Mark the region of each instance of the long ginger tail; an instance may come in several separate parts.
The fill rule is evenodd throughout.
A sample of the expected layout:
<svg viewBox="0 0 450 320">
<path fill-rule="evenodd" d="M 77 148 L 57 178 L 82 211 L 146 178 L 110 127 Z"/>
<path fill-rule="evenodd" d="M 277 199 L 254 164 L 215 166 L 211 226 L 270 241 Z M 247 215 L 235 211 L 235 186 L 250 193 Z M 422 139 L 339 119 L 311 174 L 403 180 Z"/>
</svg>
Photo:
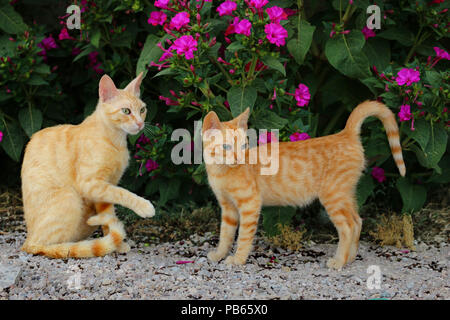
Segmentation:
<svg viewBox="0 0 450 320">
<path fill-rule="evenodd" d="M 114 252 L 122 243 L 126 234 L 123 225 L 119 220 L 116 219 L 106 225 L 109 227 L 109 233 L 105 236 L 101 238 L 76 242 L 72 242 L 48 245 L 30 244 L 25 243 L 22 250 L 32 254 L 44 255 L 53 258 L 67 258 L 71 257 L 76 258 L 84 258 L 104 256 L 105 255 Z"/>
<path fill-rule="evenodd" d="M 406 172 L 406 169 L 402 154 L 402 150 L 399 138 L 399 129 L 393 112 L 383 104 L 377 101 L 365 101 L 357 106 L 350 115 L 347 121 L 344 131 L 350 134 L 359 136 L 362 123 L 367 117 L 374 116 L 381 120 L 385 128 L 392 154 L 401 176 L 405 176 Z"/>
</svg>

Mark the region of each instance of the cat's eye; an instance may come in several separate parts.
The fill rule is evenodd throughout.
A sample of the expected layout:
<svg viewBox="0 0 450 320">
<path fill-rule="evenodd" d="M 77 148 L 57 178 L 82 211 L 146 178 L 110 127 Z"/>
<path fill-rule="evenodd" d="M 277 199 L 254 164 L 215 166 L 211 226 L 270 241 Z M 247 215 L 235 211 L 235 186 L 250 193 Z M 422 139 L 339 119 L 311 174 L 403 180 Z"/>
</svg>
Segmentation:
<svg viewBox="0 0 450 320">
<path fill-rule="evenodd" d="M 223 144 L 223 149 L 226 150 L 231 150 L 232 148 L 233 147 L 229 144 Z"/>
<path fill-rule="evenodd" d="M 248 143 L 246 143 L 242 145 L 241 148 L 243 150 L 244 150 L 248 148 Z"/>
<path fill-rule="evenodd" d="M 141 114 L 145 112 L 146 111 L 146 107 L 142 107 L 140 110 L 140 112 Z"/>
<path fill-rule="evenodd" d="M 128 108 L 122 108 L 122 112 L 127 115 L 131 114 L 131 110 Z"/>
</svg>

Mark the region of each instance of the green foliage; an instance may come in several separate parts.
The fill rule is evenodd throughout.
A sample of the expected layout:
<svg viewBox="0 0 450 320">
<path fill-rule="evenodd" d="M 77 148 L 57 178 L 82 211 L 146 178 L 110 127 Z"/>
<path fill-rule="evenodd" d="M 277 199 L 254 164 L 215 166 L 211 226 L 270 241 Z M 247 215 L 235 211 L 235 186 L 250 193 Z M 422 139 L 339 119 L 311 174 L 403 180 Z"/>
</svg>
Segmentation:
<svg viewBox="0 0 450 320">
<path fill-rule="evenodd" d="M 103 73 L 109 74 L 122 89 L 141 70 L 146 74 L 142 87 L 142 95 L 149 109 L 146 128 L 141 135 L 129 137 L 132 160 L 122 182 L 124 186 L 151 199 L 162 209 L 192 200 L 200 206 L 214 198 L 207 185 L 204 165 L 184 163 L 176 166 L 171 160 L 171 150 L 178 143 L 170 140 L 174 128 L 184 128 L 191 134 L 182 141 L 186 146 L 185 150 L 200 150 L 199 127 L 193 124 L 213 109 L 222 120 L 228 120 L 250 107 L 250 127 L 261 129 L 280 129 L 279 139 L 286 142 L 293 133 L 308 133 L 312 138 L 334 133 L 343 128 L 350 112 L 359 103 L 367 99 L 379 99 L 393 111 L 400 123 L 400 137 L 407 170 L 407 178 L 401 178 L 395 166 L 382 124 L 376 120 L 367 120 L 361 134 L 368 166 L 358 185 L 357 198 L 360 206 L 376 198 L 391 202 L 385 204 L 398 211 L 411 212 L 418 210 L 426 203 L 427 191 L 449 183 L 450 161 L 448 138 L 449 116 L 449 60 L 437 58 L 434 48 L 448 48 L 448 1 L 436 4 L 424 0 L 388 1 L 377 3 L 381 10 L 381 30 L 374 30 L 375 36 L 366 39 L 361 31 L 366 24 L 368 0 L 342 1 L 296 1 L 288 0 L 272 1 L 265 7 L 276 6 L 291 10 L 286 20 L 279 23 L 288 33 L 285 44 L 278 46 L 268 41 L 264 27 L 271 22 L 264 10 L 262 16 L 239 0 L 234 15 L 253 24 L 250 36 L 227 32 L 232 17 L 218 15 L 216 2 L 189 1 L 190 21 L 187 28 L 168 30 L 159 25 L 153 26 L 147 22 L 151 12 L 163 10 L 154 6 L 154 1 L 129 0 L 87 1 L 83 6 L 81 30 L 68 30 L 70 38 L 59 38 L 62 26 L 58 17 L 64 16 L 66 7 L 50 0 L 39 4 L 31 1 L 0 1 L 0 91 L 0 166 L 9 169 L 0 171 L 0 181 L 6 181 L 15 169 L 18 175 L 25 145 L 32 134 L 43 128 L 63 123 L 77 124 L 93 111 L 97 102 L 98 82 Z M 263 210 L 263 224 L 269 234 L 277 223 L 288 224 L 296 212 L 291 208 L 269 208 Z M 180 35 L 191 35 L 198 43 L 191 59 L 169 48 Z M 400 85 L 395 81 L 401 69 L 417 69 L 421 79 L 408 85 Z M 297 106 L 294 96 L 299 84 L 307 85 L 311 98 L 304 106 Z M 410 121 L 398 117 L 402 105 L 410 104 Z M 386 179 L 379 183 L 373 174 L 373 167 L 381 168 Z M 175 13 L 165 10 L 168 25 Z M 160 61 L 164 51 L 170 51 L 173 55 Z M 186 11 L 180 6 L 176 11 Z"/>
</svg>

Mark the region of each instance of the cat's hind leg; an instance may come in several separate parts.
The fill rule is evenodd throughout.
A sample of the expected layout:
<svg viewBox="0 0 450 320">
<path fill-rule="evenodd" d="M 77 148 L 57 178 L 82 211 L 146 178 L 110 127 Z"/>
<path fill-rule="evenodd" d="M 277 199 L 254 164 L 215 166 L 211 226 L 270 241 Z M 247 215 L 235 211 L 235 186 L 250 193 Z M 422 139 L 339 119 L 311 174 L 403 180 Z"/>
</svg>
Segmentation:
<svg viewBox="0 0 450 320">
<path fill-rule="evenodd" d="M 329 259 L 327 263 L 327 267 L 334 269 L 341 270 L 346 263 L 353 261 L 357 250 L 357 244 L 355 244 L 355 236 L 359 238 L 360 226 L 355 219 L 357 212 L 353 201 L 346 192 L 334 190 L 333 192 L 326 193 L 320 197 L 320 200 L 324 206 L 330 218 L 337 230 L 339 238 L 337 250 L 334 257 Z"/>
</svg>

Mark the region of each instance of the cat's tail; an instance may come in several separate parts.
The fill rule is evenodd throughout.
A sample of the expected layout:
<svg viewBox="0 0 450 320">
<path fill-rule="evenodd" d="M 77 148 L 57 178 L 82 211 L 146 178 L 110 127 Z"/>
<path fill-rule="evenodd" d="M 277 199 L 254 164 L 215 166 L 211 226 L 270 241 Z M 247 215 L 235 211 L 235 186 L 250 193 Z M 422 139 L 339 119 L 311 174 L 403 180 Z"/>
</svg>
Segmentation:
<svg viewBox="0 0 450 320">
<path fill-rule="evenodd" d="M 359 136 L 362 123 L 367 117 L 374 116 L 381 120 L 385 128 L 392 154 L 401 176 L 405 176 L 406 172 L 406 169 L 402 154 L 402 151 L 399 138 L 399 129 L 393 112 L 383 104 L 377 101 L 365 101 L 357 106 L 350 115 L 347 121 L 344 131 L 353 135 Z"/>
<path fill-rule="evenodd" d="M 101 238 L 76 242 L 72 242 L 48 245 L 24 244 L 22 250 L 32 254 L 43 255 L 52 258 L 84 258 L 104 256 L 105 255 L 113 252 L 120 247 L 126 235 L 123 225 L 119 220 L 115 219 L 115 221 L 108 223 L 109 233 L 105 236 Z"/>
</svg>

